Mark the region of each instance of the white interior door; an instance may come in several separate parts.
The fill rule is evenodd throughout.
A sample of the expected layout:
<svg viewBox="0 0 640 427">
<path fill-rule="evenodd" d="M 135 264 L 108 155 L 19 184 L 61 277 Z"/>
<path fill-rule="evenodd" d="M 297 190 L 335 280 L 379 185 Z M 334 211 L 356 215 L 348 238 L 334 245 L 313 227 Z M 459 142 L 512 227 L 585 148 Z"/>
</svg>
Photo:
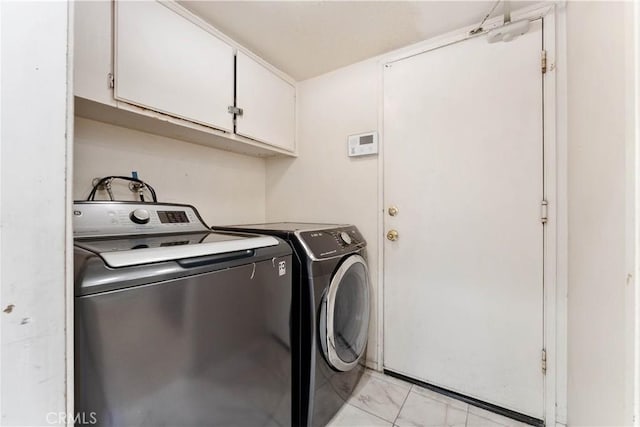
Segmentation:
<svg viewBox="0 0 640 427">
<path fill-rule="evenodd" d="M 232 47 L 197 25 L 159 2 L 153 1 L 116 1 L 115 42 L 115 97 L 126 102 L 230 132 L 233 132 L 233 117 L 228 111 L 228 107 L 234 105 L 234 55 Z"/>
<path fill-rule="evenodd" d="M 527 34 L 511 42 L 490 44 L 482 36 L 388 64 L 384 72 L 384 169 L 385 231 L 398 230 L 397 241 L 384 240 L 384 368 L 502 407 L 543 419 L 543 375 L 540 364 L 543 345 L 543 225 L 540 218 L 543 189 L 542 76 L 541 72 L 542 26 L 537 20 Z M 390 217 L 387 208 L 397 206 L 398 214 Z"/>
</svg>

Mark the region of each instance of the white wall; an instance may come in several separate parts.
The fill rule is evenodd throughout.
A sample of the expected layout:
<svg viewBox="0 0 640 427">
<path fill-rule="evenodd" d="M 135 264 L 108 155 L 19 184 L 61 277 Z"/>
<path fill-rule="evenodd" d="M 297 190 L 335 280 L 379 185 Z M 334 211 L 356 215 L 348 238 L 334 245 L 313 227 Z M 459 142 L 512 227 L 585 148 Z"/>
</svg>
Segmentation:
<svg viewBox="0 0 640 427">
<path fill-rule="evenodd" d="M 628 351 L 632 336 L 627 329 L 632 325 L 625 311 L 630 309 L 625 300 L 625 295 L 634 282 L 626 277 L 633 272 L 625 263 L 628 255 L 625 250 L 626 238 L 633 235 L 625 216 L 627 204 L 632 203 L 627 196 L 626 150 L 629 143 L 627 97 L 633 90 L 628 84 L 626 63 L 632 56 L 628 32 L 630 4 L 607 2 L 569 2 L 567 6 L 568 112 L 568 153 L 569 265 L 568 318 L 568 421 L 570 425 L 631 425 L 632 389 L 629 384 L 633 379 Z"/>
<path fill-rule="evenodd" d="M 630 102 L 633 106 L 635 123 L 629 125 L 631 137 L 636 141 L 630 148 L 628 143 L 627 159 L 628 169 L 627 167 L 628 177 L 635 186 L 628 194 L 632 194 L 635 199 L 635 203 L 627 205 L 627 214 L 632 220 L 635 230 L 632 236 L 628 236 L 633 254 L 628 254 L 628 258 L 634 266 L 634 288 L 627 291 L 627 306 L 630 307 L 628 315 L 633 326 L 629 331 L 629 335 L 632 339 L 633 343 L 627 343 L 631 357 L 631 362 L 634 379 L 630 387 L 631 391 L 632 407 L 634 423 L 636 427 L 640 425 L 640 292 L 638 288 L 640 273 L 640 145 L 640 3 L 634 1 L 633 8 L 633 15 L 630 19 L 634 24 L 631 29 L 633 33 L 635 57 L 633 62 L 628 65 L 630 78 L 635 89 Z"/>
<path fill-rule="evenodd" d="M 66 171 L 68 146 L 67 141 L 67 2 L 2 2 L 0 6 L 1 50 L 1 99 L 0 226 L 1 238 L 0 261 L 1 377 L 2 381 L 0 399 L 2 425 L 58 425 L 64 423 L 64 419 L 55 415 L 66 411 L 65 325 L 66 293 L 65 245 L 71 232 L 66 225 L 68 216 Z"/>
<path fill-rule="evenodd" d="M 356 224 L 367 240 L 370 271 L 374 293 L 373 303 L 374 313 L 370 323 L 370 337 L 367 358 L 370 363 L 376 363 L 377 338 L 376 294 L 378 279 L 377 269 L 379 257 L 377 228 L 378 212 L 377 200 L 378 196 L 377 156 L 351 158 L 347 156 L 347 136 L 378 129 L 378 78 L 376 62 L 368 61 L 299 83 L 297 95 L 297 143 L 300 156 L 296 159 L 271 159 L 267 161 L 267 221 L 296 221 L 346 223 Z"/>
<path fill-rule="evenodd" d="M 199 211 L 208 225 L 216 225 L 261 222 L 265 220 L 265 160 L 215 149 L 82 118 L 75 117 L 74 175 L 74 200 L 85 199 L 90 192 L 92 179 L 109 175 L 131 176 L 131 171 L 137 171 L 140 179 L 144 180 L 155 188 L 159 201 L 193 204 Z M 135 200 L 125 184 L 114 185 L 114 195 L 121 200 Z M 100 199 L 107 199 L 106 193 L 100 192 Z"/>
</svg>

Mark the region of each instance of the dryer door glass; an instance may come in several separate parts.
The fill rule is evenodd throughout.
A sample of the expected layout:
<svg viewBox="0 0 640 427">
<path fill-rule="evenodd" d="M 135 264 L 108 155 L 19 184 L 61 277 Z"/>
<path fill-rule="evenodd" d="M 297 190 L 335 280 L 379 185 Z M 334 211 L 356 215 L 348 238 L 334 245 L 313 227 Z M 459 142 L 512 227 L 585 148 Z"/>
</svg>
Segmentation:
<svg viewBox="0 0 640 427">
<path fill-rule="evenodd" d="M 345 371 L 353 368 L 364 354 L 367 342 L 370 311 L 370 293 L 367 268 L 365 260 L 358 255 L 352 255 L 343 262 L 332 279 L 326 298 L 326 331 L 321 331 L 321 337 L 326 335 L 326 340 L 322 346 L 329 363 L 338 370 Z"/>
</svg>

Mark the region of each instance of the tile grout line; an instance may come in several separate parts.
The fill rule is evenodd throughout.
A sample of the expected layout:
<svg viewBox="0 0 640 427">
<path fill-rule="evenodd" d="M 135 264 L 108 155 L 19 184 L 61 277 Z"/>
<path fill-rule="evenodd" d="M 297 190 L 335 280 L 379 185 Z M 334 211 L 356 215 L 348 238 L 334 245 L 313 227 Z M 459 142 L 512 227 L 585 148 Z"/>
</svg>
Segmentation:
<svg viewBox="0 0 640 427">
<path fill-rule="evenodd" d="M 380 416 L 369 411 L 361 408 L 352 404 L 353 403 L 346 402 L 346 404 L 360 411 L 375 417 L 387 423 L 390 421 Z"/>
<path fill-rule="evenodd" d="M 370 376 L 376 379 L 380 379 L 380 380 L 385 382 L 388 384 L 400 387 L 402 387 L 401 383 L 402 384 L 407 385 L 410 391 L 414 385 L 405 381 L 398 379 L 394 378 L 393 381 L 388 379 L 390 377 L 388 376 L 382 372 L 374 371 L 376 370 L 370 370 L 376 374 L 376 375 L 371 374 L 369 373 Z"/>
<path fill-rule="evenodd" d="M 359 410 L 366 413 L 374 416 L 386 422 L 390 422 L 390 421 L 366 409 L 364 409 L 349 402 L 352 400 L 350 398 L 346 403 Z M 388 385 L 400 388 L 404 388 L 397 383 L 390 381 L 388 381 L 376 375 L 369 374 L 368 375 L 374 380 L 383 382 Z M 392 422 L 392 426 L 394 425 L 396 420 L 414 385 L 400 380 L 398 381 L 408 385 L 407 391 L 407 395 L 404 400 L 396 416 Z M 376 371 L 372 371 L 379 374 L 384 375 Z"/>
<path fill-rule="evenodd" d="M 437 396 L 433 396 L 429 394 L 424 394 L 418 391 L 414 392 L 424 398 L 428 399 L 432 401 L 440 403 L 457 410 L 462 410 L 461 407 L 454 405 L 464 404 L 465 406 L 464 411 L 468 414 L 470 414 L 470 407 L 474 406 L 461 400 L 453 397 L 447 396 L 441 393 L 427 389 L 421 387 L 417 385 L 413 385 L 425 391 L 434 393 Z"/>
<path fill-rule="evenodd" d="M 470 411 L 470 405 L 467 404 L 466 414 L 465 419 L 465 427 L 468 427 L 468 423 Z"/>
<path fill-rule="evenodd" d="M 508 427 L 508 425 L 502 424 L 502 423 L 495 420 L 486 416 L 475 414 L 471 414 L 468 409 L 467 418 L 468 421 L 469 415 L 473 415 L 475 417 L 480 418 L 485 421 L 487 421 L 494 425 L 493 427 Z M 471 408 L 471 405 L 469 405 L 469 408 Z"/>
<path fill-rule="evenodd" d="M 392 421 L 392 426 L 396 426 L 396 422 L 408 398 L 411 393 L 413 388 L 413 384 L 412 384 L 409 389 L 407 394 L 396 416 L 393 422 Z"/>
<path fill-rule="evenodd" d="M 397 414 L 392 423 L 392 427 L 396 427 L 396 422 L 410 394 L 415 391 L 413 389 L 418 386 L 401 380 L 395 381 L 389 381 L 384 373 L 383 373 L 367 368 L 368 374 L 372 379 L 381 381 L 389 385 L 397 387 L 402 387 L 401 383 L 408 385 L 408 392 Z M 481 415 L 473 414 L 469 411 L 473 405 L 467 403 L 465 411 L 466 416 L 464 426 L 469 427 L 469 416 L 473 415 L 495 425 L 491 427 L 508 427 L 492 419 Z M 448 419 L 448 407 L 459 410 L 459 408 L 455 408 L 450 402 L 441 400 L 430 396 L 426 396 L 418 392 L 414 393 L 429 400 L 437 403 L 444 404 L 447 409 L 445 413 L 445 425 Z M 346 402 L 349 405 L 363 412 L 373 416 L 385 422 L 389 422 L 390 421 L 374 413 L 353 404 Z M 459 402 L 463 402 L 458 399 L 453 398 L 451 399 Z"/>
</svg>

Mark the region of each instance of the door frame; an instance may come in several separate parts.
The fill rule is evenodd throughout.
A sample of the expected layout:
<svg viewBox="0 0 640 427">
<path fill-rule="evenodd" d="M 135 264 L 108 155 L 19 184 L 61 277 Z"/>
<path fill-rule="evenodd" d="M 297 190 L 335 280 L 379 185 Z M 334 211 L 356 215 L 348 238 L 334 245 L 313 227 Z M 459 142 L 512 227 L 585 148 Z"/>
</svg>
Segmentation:
<svg viewBox="0 0 640 427">
<path fill-rule="evenodd" d="M 564 2 L 531 6 L 512 12 L 512 19 L 543 19 L 543 46 L 547 56 L 547 71 L 543 76 L 543 123 L 544 197 L 548 202 L 548 220 L 544 227 L 543 318 L 543 335 L 547 361 L 544 379 L 544 419 L 547 426 L 563 426 L 567 424 L 567 322 L 568 258 L 567 189 L 567 144 L 566 53 L 566 12 Z M 384 367 L 384 254 L 385 242 L 384 167 L 384 85 L 383 76 L 385 64 L 407 58 L 451 45 L 479 35 L 470 36 L 469 31 L 474 27 L 467 27 L 407 47 L 378 58 L 378 122 L 379 138 L 378 175 L 378 242 L 380 254 L 378 258 L 377 315 L 377 369 L 381 371 Z M 483 26 L 487 31 L 502 24 L 502 16 L 487 21 Z"/>
</svg>

